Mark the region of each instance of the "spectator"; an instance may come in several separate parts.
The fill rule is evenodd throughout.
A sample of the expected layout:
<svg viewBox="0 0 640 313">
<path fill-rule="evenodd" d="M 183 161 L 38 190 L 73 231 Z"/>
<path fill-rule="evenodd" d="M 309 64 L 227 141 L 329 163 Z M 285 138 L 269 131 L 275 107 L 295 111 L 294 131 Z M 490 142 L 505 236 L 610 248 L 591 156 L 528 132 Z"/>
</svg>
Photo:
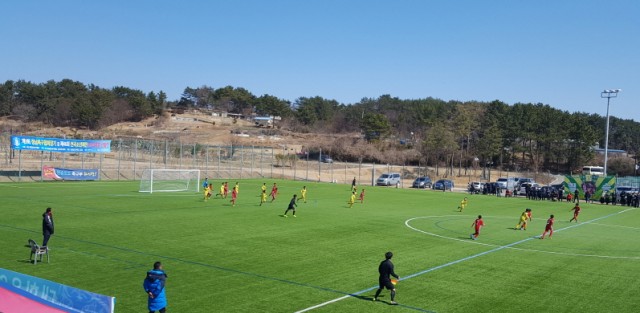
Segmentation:
<svg viewBox="0 0 640 313">
<path fill-rule="evenodd" d="M 50 238 L 54 233 L 54 223 L 52 215 L 52 210 L 49 206 L 42 215 L 43 217 L 42 227 L 43 233 L 43 242 L 42 246 L 47 246 Z"/>
</svg>

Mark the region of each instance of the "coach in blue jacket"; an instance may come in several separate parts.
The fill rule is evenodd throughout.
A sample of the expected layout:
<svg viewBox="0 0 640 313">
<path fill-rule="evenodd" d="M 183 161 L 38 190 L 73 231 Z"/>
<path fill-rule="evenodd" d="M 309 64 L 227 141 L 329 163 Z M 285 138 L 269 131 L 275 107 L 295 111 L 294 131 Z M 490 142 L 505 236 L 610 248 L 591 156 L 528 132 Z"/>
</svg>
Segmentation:
<svg viewBox="0 0 640 313">
<path fill-rule="evenodd" d="M 145 279 L 143 285 L 144 289 L 147 293 L 148 297 L 148 308 L 150 313 L 153 313 L 157 311 L 161 313 L 165 313 L 166 311 L 167 302 L 165 292 L 165 284 L 167 276 L 163 269 L 161 262 L 155 262 L 153 270 L 148 271 Z"/>
</svg>

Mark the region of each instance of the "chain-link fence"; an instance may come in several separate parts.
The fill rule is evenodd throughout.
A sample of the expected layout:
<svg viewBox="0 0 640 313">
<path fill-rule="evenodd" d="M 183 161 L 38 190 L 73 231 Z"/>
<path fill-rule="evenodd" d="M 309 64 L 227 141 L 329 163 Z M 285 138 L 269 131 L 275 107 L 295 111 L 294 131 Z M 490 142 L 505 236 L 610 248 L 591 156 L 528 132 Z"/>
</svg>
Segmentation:
<svg viewBox="0 0 640 313">
<path fill-rule="evenodd" d="M 139 180 L 145 169 L 197 169 L 201 171 L 201 176 L 214 179 L 273 178 L 342 183 L 350 184 L 355 177 L 358 185 L 374 185 L 377 178 L 384 173 L 399 173 L 401 177 L 398 187 L 408 188 L 416 177 L 429 174 L 424 167 L 337 162 L 327 163 L 321 162 L 319 158 L 310 158 L 282 145 L 275 147 L 249 145 L 208 145 L 190 142 L 133 138 L 120 138 L 112 140 L 110 153 L 63 153 L 10 149 L 10 134 L 3 134 L 0 138 L 0 153 L 4 160 L 0 175 L 0 181 L 43 181 L 42 168 L 46 166 L 71 169 L 99 169 L 99 180 Z"/>
<path fill-rule="evenodd" d="M 42 179 L 40 173 L 43 166 L 79 169 L 98 169 L 102 180 L 138 180 L 145 169 L 198 169 L 202 171 L 202 175 L 214 178 L 240 178 L 273 177 L 276 164 L 274 163 L 276 151 L 272 147 L 250 146 L 218 146 L 160 140 L 149 140 L 134 138 L 123 138 L 112 140 L 110 153 L 65 153 L 19 150 L 11 150 L 8 138 L 4 135 L 0 150 L 5 160 L 1 175 L 7 177 L 11 180 Z"/>
</svg>

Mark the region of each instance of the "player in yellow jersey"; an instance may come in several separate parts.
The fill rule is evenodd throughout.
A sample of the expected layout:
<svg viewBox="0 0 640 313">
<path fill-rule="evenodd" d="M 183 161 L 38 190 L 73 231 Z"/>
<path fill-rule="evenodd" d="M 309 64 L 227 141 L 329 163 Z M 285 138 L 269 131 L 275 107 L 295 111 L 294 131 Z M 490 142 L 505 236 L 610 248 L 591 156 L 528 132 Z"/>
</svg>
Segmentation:
<svg viewBox="0 0 640 313">
<path fill-rule="evenodd" d="M 261 201 L 260 199 L 260 206 L 262 206 L 262 204 L 266 202 L 267 198 L 266 190 L 262 190 L 260 197 Z"/>
<path fill-rule="evenodd" d="M 466 207 L 468 203 L 468 200 L 466 196 L 461 202 L 459 208 L 458 206 L 459 212 L 462 212 Z"/>
<path fill-rule="evenodd" d="M 239 194 L 239 184 L 237 181 L 234 187 L 234 189 L 237 191 L 235 192 Z"/>
<path fill-rule="evenodd" d="M 263 183 L 262 187 L 261 185 L 261 190 L 262 192 L 266 192 L 267 189 L 266 184 L 267 183 Z"/>
<path fill-rule="evenodd" d="M 352 192 L 351 196 L 348 202 L 349 206 L 349 208 L 352 208 L 356 200 L 356 192 Z"/>
<path fill-rule="evenodd" d="M 529 221 L 531 221 L 531 209 L 529 208 L 527 208 L 521 215 L 518 223 L 514 229 L 517 230 L 526 230 L 528 222 Z"/>
<path fill-rule="evenodd" d="M 219 190 L 219 191 L 220 192 L 215 195 L 217 198 L 218 194 L 221 198 L 224 198 L 224 189 L 225 191 L 224 181 L 223 184 L 222 182 Z"/>
<path fill-rule="evenodd" d="M 204 201 L 207 201 L 209 197 L 210 199 L 211 194 L 210 194 L 211 192 L 209 188 L 210 187 L 205 187 L 203 188 L 204 194 Z"/>
<path fill-rule="evenodd" d="M 306 186 L 303 186 L 303 187 L 300 192 L 301 196 L 297 201 L 303 200 L 304 203 L 306 203 L 307 197 L 306 199 L 307 191 Z"/>
</svg>

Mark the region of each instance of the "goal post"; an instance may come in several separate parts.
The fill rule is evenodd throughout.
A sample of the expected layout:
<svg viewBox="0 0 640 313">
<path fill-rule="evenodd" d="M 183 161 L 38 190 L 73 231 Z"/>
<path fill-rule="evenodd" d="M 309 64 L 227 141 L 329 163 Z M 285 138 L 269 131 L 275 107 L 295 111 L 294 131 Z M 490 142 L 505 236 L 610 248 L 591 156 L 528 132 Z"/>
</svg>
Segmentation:
<svg viewBox="0 0 640 313">
<path fill-rule="evenodd" d="M 158 192 L 181 192 L 185 191 L 200 192 L 200 170 L 194 169 L 145 169 L 142 174 L 140 185 L 139 192 L 145 192 L 149 193 Z"/>
</svg>

